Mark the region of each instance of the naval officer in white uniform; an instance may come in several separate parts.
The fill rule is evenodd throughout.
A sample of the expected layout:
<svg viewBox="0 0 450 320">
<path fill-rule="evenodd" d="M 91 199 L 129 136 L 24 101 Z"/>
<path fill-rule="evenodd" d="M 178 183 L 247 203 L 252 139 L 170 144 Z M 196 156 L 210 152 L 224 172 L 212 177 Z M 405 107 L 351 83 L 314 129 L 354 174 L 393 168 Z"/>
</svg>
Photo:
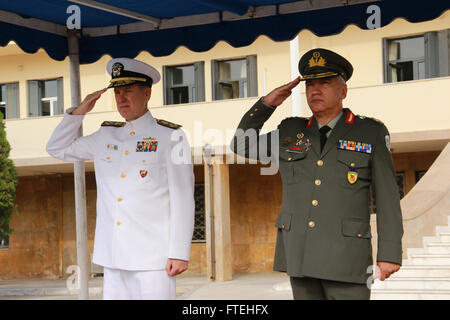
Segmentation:
<svg viewBox="0 0 450 320">
<path fill-rule="evenodd" d="M 97 214 L 93 262 L 104 267 L 103 299 L 176 299 L 175 276 L 187 270 L 194 224 L 195 205 L 194 196 L 194 177 L 189 144 L 180 126 L 153 117 L 147 107 L 151 94 L 151 85 L 160 81 L 160 74 L 152 67 L 142 62 L 126 58 L 118 58 L 109 62 L 106 69 L 112 76 L 110 86 L 88 95 L 78 107 L 68 109 L 47 144 L 47 152 L 54 157 L 66 161 L 77 161 L 94 160 L 97 189 Z M 108 88 L 113 88 L 118 111 L 127 122 L 105 121 L 99 130 L 90 135 L 77 138 L 77 132 L 86 114 L 93 109 L 96 102 Z"/>
</svg>

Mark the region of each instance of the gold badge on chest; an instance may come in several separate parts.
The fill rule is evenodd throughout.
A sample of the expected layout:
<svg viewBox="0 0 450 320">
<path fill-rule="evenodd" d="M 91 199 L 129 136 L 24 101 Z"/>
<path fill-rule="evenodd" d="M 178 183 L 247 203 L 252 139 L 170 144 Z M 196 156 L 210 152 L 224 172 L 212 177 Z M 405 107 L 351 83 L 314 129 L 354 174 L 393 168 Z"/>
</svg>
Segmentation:
<svg viewBox="0 0 450 320">
<path fill-rule="evenodd" d="M 147 170 L 140 170 L 140 174 L 141 178 L 145 178 L 147 176 L 148 172 Z"/>
<path fill-rule="evenodd" d="M 352 184 L 356 183 L 358 177 L 358 173 L 353 171 L 349 171 L 347 176 L 348 180 L 349 183 Z"/>
</svg>

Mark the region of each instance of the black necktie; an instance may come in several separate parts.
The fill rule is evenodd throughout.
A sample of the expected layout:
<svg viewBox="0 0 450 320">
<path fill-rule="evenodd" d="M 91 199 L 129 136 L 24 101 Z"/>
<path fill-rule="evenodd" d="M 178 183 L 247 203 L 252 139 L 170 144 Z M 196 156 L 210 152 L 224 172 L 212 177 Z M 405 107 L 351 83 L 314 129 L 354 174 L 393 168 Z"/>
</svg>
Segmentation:
<svg viewBox="0 0 450 320">
<path fill-rule="evenodd" d="M 321 151 L 322 153 L 322 151 L 327 139 L 327 132 L 331 130 L 331 128 L 325 125 L 319 129 L 320 133 L 320 137 Z"/>
</svg>

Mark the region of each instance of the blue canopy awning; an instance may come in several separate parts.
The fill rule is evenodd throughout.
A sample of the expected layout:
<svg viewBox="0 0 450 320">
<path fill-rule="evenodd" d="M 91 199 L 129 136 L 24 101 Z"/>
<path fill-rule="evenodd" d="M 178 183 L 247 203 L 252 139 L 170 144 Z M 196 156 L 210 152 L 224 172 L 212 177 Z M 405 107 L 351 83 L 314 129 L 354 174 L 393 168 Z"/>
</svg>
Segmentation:
<svg viewBox="0 0 450 320">
<path fill-rule="evenodd" d="M 26 53 L 34 53 L 42 47 L 54 60 L 63 60 L 68 56 L 67 33 L 66 23 L 71 14 L 66 12 L 69 6 L 76 5 L 80 8 L 81 28 L 79 43 L 80 63 L 91 63 L 97 61 L 102 55 L 135 57 L 142 51 L 147 51 L 154 56 L 170 55 L 178 46 L 185 46 L 194 52 L 208 51 L 219 41 L 225 41 L 235 47 L 250 45 L 259 35 L 265 35 L 275 41 L 283 41 L 292 40 L 302 29 L 308 29 L 319 36 L 338 34 L 349 24 L 354 24 L 363 29 L 368 29 L 367 22 L 372 13 L 367 8 L 372 5 L 379 6 L 380 26 L 386 25 L 399 16 L 413 23 L 434 19 L 450 8 L 450 1 L 446 0 L 425 1 L 421 0 L 386 0 L 378 1 L 356 0 L 301 0 L 163 0 L 70 0 L 15 0 L 0 0 L 0 45 L 4 46 L 14 40 Z"/>
</svg>

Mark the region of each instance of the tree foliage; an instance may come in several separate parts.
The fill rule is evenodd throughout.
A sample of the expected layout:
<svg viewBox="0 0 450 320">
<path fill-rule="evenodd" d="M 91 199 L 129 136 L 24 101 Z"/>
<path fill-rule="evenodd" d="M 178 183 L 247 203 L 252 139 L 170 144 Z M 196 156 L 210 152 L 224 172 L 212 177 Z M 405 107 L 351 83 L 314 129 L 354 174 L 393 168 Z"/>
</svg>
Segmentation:
<svg viewBox="0 0 450 320">
<path fill-rule="evenodd" d="M 3 115 L 0 111 L 0 240 L 5 238 L 10 235 L 12 231 L 9 227 L 9 225 L 13 212 L 17 211 L 16 205 L 14 204 L 16 187 L 18 183 L 18 178 L 14 163 L 9 158 L 10 149 L 11 149 L 6 137 L 5 125 L 3 119 Z"/>
</svg>

